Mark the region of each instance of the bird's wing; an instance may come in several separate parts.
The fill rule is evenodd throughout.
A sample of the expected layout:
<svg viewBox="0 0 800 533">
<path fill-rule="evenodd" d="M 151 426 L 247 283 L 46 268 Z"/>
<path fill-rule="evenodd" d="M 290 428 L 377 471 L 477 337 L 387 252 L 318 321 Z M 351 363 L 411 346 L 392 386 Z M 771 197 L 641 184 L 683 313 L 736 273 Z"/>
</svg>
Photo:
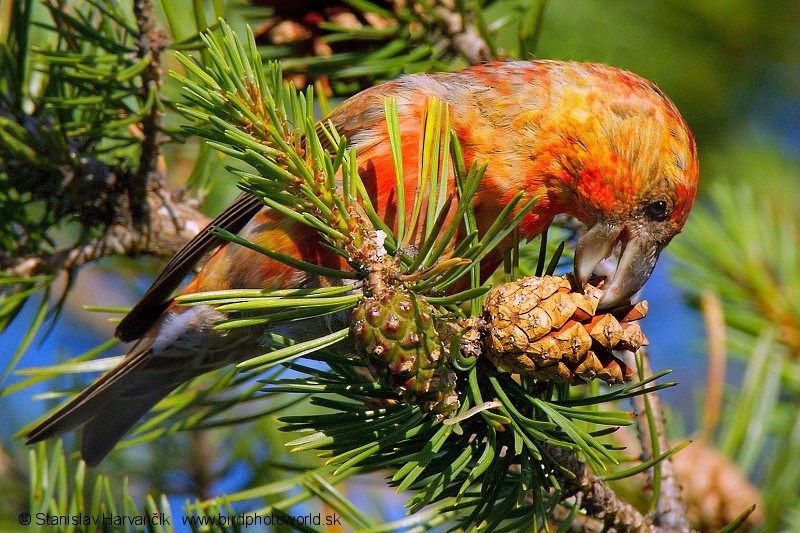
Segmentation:
<svg viewBox="0 0 800 533">
<path fill-rule="evenodd" d="M 208 231 L 213 227 L 219 227 L 237 234 L 245 225 L 264 205 L 258 198 L 244 191 L 218 216 L 181 248 L 169 262 L 141 299 L 121 321 L 116 330 L 117 337 L 124 341 L 130 341 L 140 338 L 155 322 L 170 303 L 172 294 L 201 258 L 212 248 L 225 242 Z"/>
<path fill-rule="evenodd" d="M 116 330 L 116 336 L 125 342 L 140 339 L 170 304 L 173 293 L 202 257 L 212 248 L 225 243 L 208 231 L 212 227 L 219 227 L 236 234 L 265 206 L 260 200 L 251 194 L 243 192 L 219 215 L 177 252 L 141 299 L 121 321 Z M 363 152 L 382 140 L 384 135 L 370 135 L 370 132 L 382 131 L 375 126 L 383 120 L 383 95 L 366 91 L 350 99 L 320 122 L 326 124 L 330 121 L 336 128 L 339 134 L 347 137 L 349 146 L 354 146 L 358 152 Z M 318 127 L 323 148 L 333 151 L 331 144 Z M 346 112 L 352 108 L 359 109 L 358 113 Z"/>
<path fill-rule="evenodd" d="M 160 371 L 152 368 L 153 364 L 170 365 L 179 370 L 186 365 L 185 360 L 153 359 L 149 339 L 144 339 L 128 353 L 119 365 L 101 376 L 87 388 L 47 418 L 38 424 L 26 434 L 26 443 L 31 444 L 53 437 L 83 425 L 81 451 L 83 459 L 91 466 L 96 465 L 112 450 L 117 443 L 136 423 L 144 415 L 187 377 L 181 372 Z"/>
<path fill-rule="evenodd" d="M 47 439 L 70 430 L 83 424 L 93 417 L 96 410 L 90 406 L 94 403 L 105 403 L 106 394 L 111 388 L 118 386 L 120 382 L 134 370 L 143 366 L 149 360 L 151 353 L 150 344 L 146 339 L 141 342 L 141 349 L 138 344 L 127 354 L 121 363 L 110 372 L 105 373 L 79 394 L 53 414 L 38 424 L 26 434 L 26 443 L 30 444 Z"/>
</svg>

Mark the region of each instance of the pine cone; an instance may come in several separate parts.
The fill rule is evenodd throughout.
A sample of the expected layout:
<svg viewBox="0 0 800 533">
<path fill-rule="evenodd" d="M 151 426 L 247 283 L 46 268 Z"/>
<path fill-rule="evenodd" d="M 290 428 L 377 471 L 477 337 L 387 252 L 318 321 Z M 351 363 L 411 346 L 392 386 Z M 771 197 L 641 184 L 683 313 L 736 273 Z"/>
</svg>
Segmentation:
<svg viewBox="0 0 800 533">
<path fill-rule="evenodd" d="M 435 322 L 436 310 L 423 299 L 404 288 L 391 287 L 384 290 L 378 295 L 363 299 L 354 310 L 351 327 L 363 356 L 368 359 L 374 377 L 381 383 L 389 386 L 408 403 L 416 405 L 438 417 L 446 417 L 458 408 L 459 402 L 455 391 L 456 375 L 448 366 L 449 360 L 448 353 L 437 332 Z"/>
<path fill-rule="evenodd" d="M 574 291 L 569 277 L 544 276 L 526 278 L 499 286 L 490 291 L 484 304 L 485 335 L 483 349 L 499 370 L 529 375 L 535 378 L 580 383 L 597 377 L 610 384 L 629 381 L 634 373 L 610 352 L 615 349 L 634 351 L 648 343 L 638 324 L 630 323 L 645 316 L 647 311 L 646 301 L 616 312 L 595 315 L 602 291 L 589 284 L 584 292 Z"/>
<path fill-rule="evenodd" d="M 696 440 L 671 458 L 676 477 L 680 482 L 689 520 L 693 527 L 700 531 L 717 531 L 732 521 L 755 502 L 756 508 L 745 521 L 745 525 L 751 528 L 756 526 L 764 519 L 762 503 L 756 487 L 750 483 L 733 462 L 706 442 Z"/>
</svg>

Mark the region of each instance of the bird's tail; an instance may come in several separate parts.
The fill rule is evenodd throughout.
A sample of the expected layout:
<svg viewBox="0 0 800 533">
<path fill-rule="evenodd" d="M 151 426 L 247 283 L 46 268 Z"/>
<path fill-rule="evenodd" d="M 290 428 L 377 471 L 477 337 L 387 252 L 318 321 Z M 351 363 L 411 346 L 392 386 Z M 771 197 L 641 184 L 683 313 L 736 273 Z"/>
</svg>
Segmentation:
<svg viewBox="0 0 800 533">
<path fill-rule="evenodd" d="M 138 420 L 182 382 L 185 377 L 182 372 L 147 368 L 153 364 L 152 351 L 148 343 L 144 346 L 136 345 L 120 364 L 101 376 L 85 390 L 29 431 L 26 435 L 26 443 L 30 444 L 51 438 L 76 428 L 82 426 L 81 445 L 81 454 L 86 463 L 92 466 L 100 462 L 135 424 Z"/>
</svg>

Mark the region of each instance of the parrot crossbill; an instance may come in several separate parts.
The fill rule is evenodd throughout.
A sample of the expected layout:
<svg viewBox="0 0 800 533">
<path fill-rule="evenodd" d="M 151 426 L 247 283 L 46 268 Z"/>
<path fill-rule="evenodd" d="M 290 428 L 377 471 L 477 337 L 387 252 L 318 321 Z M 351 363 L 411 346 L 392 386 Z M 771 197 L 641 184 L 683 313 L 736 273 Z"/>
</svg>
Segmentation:
<svg viewBox="0 0 800 533">
<path fill-rule="evenodd" d="M 622 251 L 614 275 L 606 282 L 601 307 L 609 309 L 630 299 L 648 279 L 664 246 L 682 229 L 696 194 L 698 165 L 693 136 L 671 101 L 654 84 L 630 72 L 599 64 L 539 60 L 490 63 L 455 72 L 409 75 L 366 90 L 350 98 L 326 117 L 357 153 L 359 173 L 380 216 L 393 223 L 396 216 L 396 184 L 383 104 L 390 96 L 397 100 L 407 205 L 411 205 L 417 184 L 420 126 L 427 100 L 433 96 L 449 105 L 451 127 L 458 136 L 467 166 L 474 162 L 489 163 L 473 202 L 479 232 L 489 228 L 505 204 L 521 190 L 525 195 L 519 205 L 537 196 L 538 202 L 518 226 L 521 238 L 532 238 L 543 232 L 557 214 L 573 215 L 589 229 L 577 242 L 574 267 L 577 280 L 584 285 L 597 266 L 619 246 Z M 263 353 L 263 331 L 212 329 L 224 315 L 209 306 L 176 306 L 171 296 L 181 281 L 212 248 L 218 247 L 183 293 L 236 288 L 291 288 L 317 286 L 321 281 L 242 246 L 224 242 L 204 230 L 179 251 L 143 298 L 121 322 L 116 335 L 124 341 L 136 341 L 123 361 L 27 434 L 29 444 L 82 426 L 81 454 L 89 465 L 97 464 L 136 422 L 177 386 L 204 372 Z M 317 231 L 264 206 L 257 198 L 244 192 L 213 223 L 264 247 L 323 265 L 339 266 L 341 259 L 320 245 Z M 493 271 L 502 261 L 502 251 L 486 257 L 481 272 Z"/>
</svg>

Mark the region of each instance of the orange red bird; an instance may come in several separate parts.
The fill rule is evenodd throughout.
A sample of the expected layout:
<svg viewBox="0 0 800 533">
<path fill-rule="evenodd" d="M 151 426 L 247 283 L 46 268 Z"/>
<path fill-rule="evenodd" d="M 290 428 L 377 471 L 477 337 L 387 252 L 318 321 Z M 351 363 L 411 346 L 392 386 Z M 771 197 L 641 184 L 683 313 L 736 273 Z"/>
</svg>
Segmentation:
<svg viewBox="0 0 800 533">
<path fill-rule="evenodd" d="M 326 117 L 357 153 L 360 174 L 379 214 L 391 223 L 396 215 L 395 178 L 384 113 L 384 101 L 391 96 L 397 99 L 408 202 L 410 206 L 417 182 L 420 121 L 431 96 L 449 104 L 451 126 L 459 137 L 467 166 L 474 161 L 489 163 L 473 201 L 479 231 L 486 231 L 503 207 L 519 191 L 524 191 L 523 202 L 538 196 L 537 203 L 518 228 L 522 238 L 536 237 L 561 213 L 572 215 L 588 227 L 576 247 L 575 275 L 584 284 L 600 262 L 621 244 L 622 250 L 615 274 L 607 281 L 601 307 L 610 308 L 626 301 L 642 287 L 654 268 L 660 252 L 683 227 L 694 199 L 698 180 L 698 163 L 693 137 L 674 105 L 654 84 L 634 74 L 604 65 L 554 61 L 490 63 L 455 72 L 406 76 L 356 94 Z M 82 426 L 82 455 L 88 464 L 97 464 L 135 423 L 174 388 L 199 374 L 262 353 L 263 330 L 244 329 L 221 331 L 212 328 L 223 315 L 209 306 L 182 307 L 173 304 L 171 293 L 209 249 L 218 248 L 183 293 L 235 288 L 290 288 L 316 285 L 320 280 L 238 245 L 220 241 L 203 231 L 177 254 L 141 301 L 121 323 L 116 333 L 124 341 L 137 341 L 122 362 L 27 434 L 29 444 Z M 212 222 L 262 246 L 325 266 L 339 266 L 340 259 L 320 246 L 316 231 L 266 208 L 257 198 L 245 193 Z M 488 272 L 500 265 L 502 252 L 486 257 L 481 271 Z"/>
</svg>

